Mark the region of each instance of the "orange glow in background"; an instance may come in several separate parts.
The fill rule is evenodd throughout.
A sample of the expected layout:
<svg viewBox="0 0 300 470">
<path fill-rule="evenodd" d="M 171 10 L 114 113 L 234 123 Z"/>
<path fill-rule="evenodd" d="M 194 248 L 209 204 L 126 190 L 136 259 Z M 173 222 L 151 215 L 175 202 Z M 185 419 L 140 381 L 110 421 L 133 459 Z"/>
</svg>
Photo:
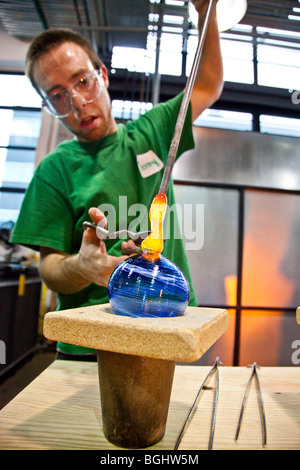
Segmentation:
<svg viewBox="0 0 300 470">
<path fill-rule="evenodd" d="M 163 223 L 166 211 L 167 205 L 167 198 L 164 193 L 160 193 L 155 196 L 152 202 L 149 213 L 149 216 L 151 224 L 151 232 L 149 236 L 142 242 L 141 247 L 144 253 L 142 254 L 146 257 L 151 260 L 157 259 L 162 251 L 164 246 L 163 239 Z"/>
<path fill-rule="evenodd" d="M 293 224 L 297 217 L 298 201 L 290 195 L 274 194 L 263 194 L 259 191 L 253 190 L 247 191 L 243 247 L 243 257 L 241 313 L 240 348 L 239 365 L 244 366 L 258 361 L 262 366 L 277 366 L 282 359 L 282 349 L 287 340 L 284 336 L 287 327 L 290 331 L 292 326 L 285 314 L 285 309 L 293 305 L 297 286 L 295 279 L 287 274 L 285 267 L 294 263 L 294 256 L 290 252 L 290 247 L 295 245 Z M 225 333 L 211 349 L 207 356 L 214 360 L 216 354 L 222 358 L 227 366 L 232 364 L 235 332 L 235 322 L 237 295 L 237 275 L 228 273 L 224 278 L 224 286 L 229 315 L 229 328 Z M 167 204 L 167 197 L 160 192 L 153 200 L 149 213 L 151 224 L 151 233 L 142 243 L 143 254 L 147 259 L 154 260 L 158 258 L 163 249 L 163 225 Z M 272 306 L 272 310 L 267 309 Z"/>
<path fill-rule="evenodd" d="M 242 363 L 250 363 L 254 361 L 258 354 L 263 358 L 265 364 L 274 366 L 279 364 L 281 345 L 284 340 L 282 329 L 284 318 L 284 311 L 270 312 L 264 311 L 263 307 L 275 306 L 283 307 L 291 305 L 295 286 L 295 280 L 289 279 L 282 267 L 287 260 L 293 221 L 295 217 L 293 199 L 287 198 L 279 194 L 266 194 L 263 200 L 257 191 L 250 191 L 249 196 L 249 201 L 244 244 L 243 274 L 242 281 L 242 305 L 262 307 L 255 310 L 243 311 L 241 323 L 241 338 L 243 338 L 240 358 Z"/>
<path fill-rule="evenodd" d="M 296 294 L 299 290 L 295 278 L 289 276 L 286 269 L 295 263 L 294 257 L 298 256 L 294 249 L 290 252 L 291 247 L 296 246 L 295 242 L 294 227 L 295 220 L 299 220 L 297 196 L 270 193 L 263 194 L 259 191 L 249 190 L 247 194 L 245 229 L 243 244 L 243 260 L 239 365 L 244 366 L 257 362 L 262 366 L 292 365 L 286 349 L 290 350 L 290 338 L 295 330 L 297 336 L 296 311 L 294 318 L 286 315 L 286 308 L 294 305 Z M 237 274 L 229 274 L 223 278 L 226 297 L 226 304 L 232 308 L 228 308 L 229 318 L 229 326 L 227 330 L 206 354 L 206 360 L 210 365 L 219 355 L 224 365 L 232 365 L 234 347 L 237 292 Z"/>
<path fill-rule="evenodd" d="M 243 252 L 240 346 L 240 352 L 239 365 L 243 366 L 256 362 L 263 366 L 279 366 L 283 359 L 289 366 L 288 359 L 282 357 L 282 350 L 288 340 L 287 331 L 293 329 L 293 318 L 288 325 L 285 309 L 293 304 L 297 285 L 295 279 L 289 277 L 284 268 L 294 261 L 289 251 L 290 245 L 294 243 L 291 235 L 293 231 L 293 224 L 297 217 L 296 212 L 298 208 L 297 201 L 289 195 L 285 197 L 281 194 L 267 194 L 263 197 L 259 191 L 252 190 L 248 192 Z M 213 346 L 207 355 L 211 363 L 217 355 L 221 357 L 226 365 L 232 365 L 234 339 L 237 280 L 236 274 L 224 276 L 224 284 L 227 305 L 233 307 L 229 311 L 229 328 L 217 342 L 217 353 Z M 267 309 L 272 306 L 274 310 Z M 242 307 L 253 307 L 247 309 Z"/>
</svg>

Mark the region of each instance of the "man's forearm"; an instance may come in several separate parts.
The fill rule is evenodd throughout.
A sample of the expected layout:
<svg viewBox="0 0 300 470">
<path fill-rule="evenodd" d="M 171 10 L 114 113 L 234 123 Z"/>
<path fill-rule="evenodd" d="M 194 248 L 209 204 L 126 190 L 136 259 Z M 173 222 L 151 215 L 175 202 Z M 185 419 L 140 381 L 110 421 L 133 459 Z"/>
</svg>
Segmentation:
<svg viewBox="0 0 300 470">
<path fill-rule="evenodd" d="M 196 82 L 198 86 L 207 90 L 211 90 L 212 101 L 218 98 L 223 88 L 223 64 L 221 50 L 219 33 L 217 19 L 215 11 L 212 14 L 208 27 L 202 54 L 202 59 L 200 62 Z M 199 20 L 201 25 L 203 19 L 203 15 L 200 15 Z"/>
<path fill-rule="evenodd" d="M 88 286 L 91 282 L 82 275 L 79 269 L 78 254 L 72 255 L 57 253 L 52 252 L 43 256 L 40 265 L 40 275 L 47 286 L 54 291 L 63 294 L 73 294 L 78 292 Z"/>
<path fill-rule="evenodd" d="M 223 67 L 218 27 L 215 8 L 216 8 L 214 4 L 207 31 L 203 48 L 200 62 L 195 80 L 191 98 L 192 106 L 192 117 L 194 121 L 203 111 L 211 106 L 219 97 L 223 88 Z M 207 0 L 199 0 L 194 2 L 197 7 L 199 14 L 199 26 L 202 25 L 207 9 Z"/>
</svg>

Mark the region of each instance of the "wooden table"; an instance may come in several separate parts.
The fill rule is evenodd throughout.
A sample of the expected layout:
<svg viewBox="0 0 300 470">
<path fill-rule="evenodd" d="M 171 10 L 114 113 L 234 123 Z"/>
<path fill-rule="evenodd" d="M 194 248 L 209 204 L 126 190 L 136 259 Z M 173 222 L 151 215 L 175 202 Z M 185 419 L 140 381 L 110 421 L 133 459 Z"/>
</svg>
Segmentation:
<svg viewBox="0 0 300 470">
<path fill-rule="evenodd" d="M 114 450 L 118 449 L 107 441 L 103 435 L 102 428 L 97 367 L 96 363 L 61 361 L 57 360 L 0 411 L 0 449 L 18 449 L 99 450 L 103 449 Z M 262 447 L 262 430 L 256 385 L 253 380 L 246 404 L 239 438 L 237 443 L 234 438 L 242 401 L 251 370 L 246 367 L 230 367 L 220 366 L 220 384 L 213 449 L 300 449 L 300 367 L 262 367 L 259 371 L 267 422 L 267 445 Z M 175 373 L 165 436 L 159 443 L 147 449 L 153 451 L 172 450 L 185 419 L 200 387 L 210 368 L 192 365 L 177 365 Z M 183 437 L 179 450 L 208 450 L 214 396 L 215 376 L 206 384 L 210 387 L 201 392 L 198 406 Z"/>
</svg>

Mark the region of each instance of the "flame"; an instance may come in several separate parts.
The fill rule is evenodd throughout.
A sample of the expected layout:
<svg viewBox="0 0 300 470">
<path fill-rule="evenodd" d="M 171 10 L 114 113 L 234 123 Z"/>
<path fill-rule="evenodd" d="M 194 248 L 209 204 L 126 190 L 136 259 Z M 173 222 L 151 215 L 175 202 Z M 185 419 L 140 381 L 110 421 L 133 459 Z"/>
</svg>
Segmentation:
<svg viewBox="0 0 300 470">
<path fill-rule="evenodd" d="M 164 193 L 160 193 L 155 196 L 152 202 L 149 213 L 149 216 L 151 224 L 151 232 L 149 236 L 142 242 L 141 247 L 143 251 L 144 256 L 151 260 L 154 260 L 158 258 L 163 249 L 164 244 L 163 241 L 163 221 L 165 216 L 167 204 L 167 198 Z"/>
</svg>

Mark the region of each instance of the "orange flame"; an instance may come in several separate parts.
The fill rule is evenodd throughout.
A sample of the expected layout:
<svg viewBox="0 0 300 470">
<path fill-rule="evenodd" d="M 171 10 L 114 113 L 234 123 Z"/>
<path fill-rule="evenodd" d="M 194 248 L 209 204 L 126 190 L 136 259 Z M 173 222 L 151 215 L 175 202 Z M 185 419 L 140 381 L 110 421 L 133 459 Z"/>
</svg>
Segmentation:
<svg viewBox="0 0 300 470">
<path fill-rule="evenodd" d="M 164 193 L 160 193 L 155 196 L 152 202 L 149 213 L 149 216 L 151 224 L 151 232 L 149 236 L 142 242 L 141 247 L 143 251 L 144 256 L 151 260 L 154 260 L 158 258 L 163 249 L 164 244 L 163 241 L 163 222 L 165 215 L 167 204 L 167 198 Z"/>
</svg>

